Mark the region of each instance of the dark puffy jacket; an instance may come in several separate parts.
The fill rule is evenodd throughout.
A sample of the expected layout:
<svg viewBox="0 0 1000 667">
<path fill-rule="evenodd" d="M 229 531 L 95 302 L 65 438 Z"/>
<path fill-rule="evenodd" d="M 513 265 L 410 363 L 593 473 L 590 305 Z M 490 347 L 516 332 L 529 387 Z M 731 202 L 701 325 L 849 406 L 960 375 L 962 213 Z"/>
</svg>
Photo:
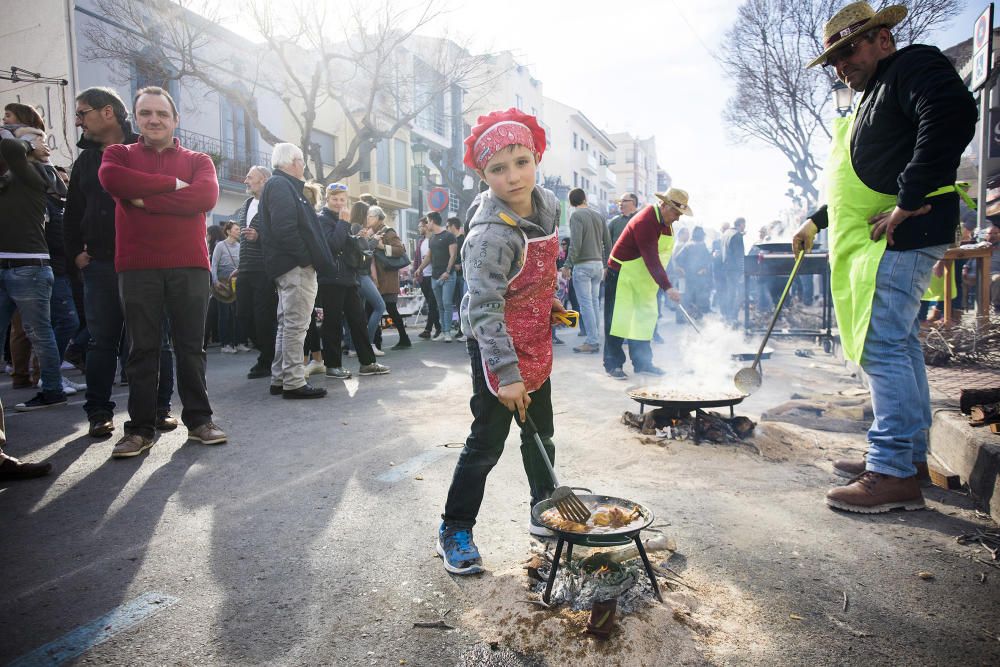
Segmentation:
<svg viewBox="0 0 1000 667">
<path fill-rule="evenodd" d="M 59 197 L 52 194 L 46 194 L 46 207 L 48 215 L 48 220 L 45 227 L 45 236 L 49 250 L 50 264 L 55 276 L 65 275 L 76 268 L 66 256 L 64 240 L 63 219 L 64 201 Z"/>
<path fill-rule="evenodd" d="M 260 238 L 254 241 L 248 240 L 244 234 L 240 239 L 240 264 L 239 269 L 241 273 L 258 272 L 262 273 L 265 271 L 263 251 Z M 246 221 L 249 207 L 254 198 L 250 196 L 236 213 L 236 221 L 242 230 L 247 226 Z M 259 208 L 253 219 L 249 222 L 249 226 L 259 232 L 260 228 L 260 210 Z"/>
<path fill-rule="evenodd" d="M 334 273 L 333 259 L 320 227 L 315 211 L 303 194 L 304 182 L 280 170 L 276 170 L 266 183 L 261 194 L 258 216 L 260 225 L 259 230 L 266 272 L 274 280 L 296 267 L 313 266 L 319 274 Z"/>
<path fill-rule="evenodd" d="M 98 172 L 104 155 L 99 143 L 82 138 L 76 145 L 83 150 L 73 165 L 63 217 L 64 244 L 68 260 L 72 262 L 86 248 L 90 256 L 99 260 L 114 261 L 115 249 L 115 202 L 98 180 Z M 122 129 L 125 135 L 124 144 L 134 144 L 138 139 L 127 120 Z"/>
<path fill-rule="evenodd" d="M 926 195 L 939 187 L 954 184 L 961 155 L 974 136 L 977 114 L 975 102 L 951 63 L 936 47 L 916 44 L 901 49 L 880 62 L 858 105 L 851 143 L 852 164 L 858 177 L 872 190 L 896 196 L 898 206 L 905 210 L 916 210 L 926 203 L 931 205 L 930 213 L 909 218 L 895 229 L 893 250 L 908 250 L 953 242 L 955 229 L 959 221 L 958 194 L 951 193 L 927 199 Z M 812 218 L 819 226 L 826 226 L 825 207 Z"/>
<path fill-rule="evenodd" d="M 322 231 L 333 258 L 333 271 L 320 274 L 319 279 L 320 284 L 331 284 L 343 286 L 358 286 L 357 272 L 349 267 L 343 257 L 343 253 L 353 244 L 351 237 L 351 223 L 345 221 L 325 207 L 319 215 Z"/>
</svg>

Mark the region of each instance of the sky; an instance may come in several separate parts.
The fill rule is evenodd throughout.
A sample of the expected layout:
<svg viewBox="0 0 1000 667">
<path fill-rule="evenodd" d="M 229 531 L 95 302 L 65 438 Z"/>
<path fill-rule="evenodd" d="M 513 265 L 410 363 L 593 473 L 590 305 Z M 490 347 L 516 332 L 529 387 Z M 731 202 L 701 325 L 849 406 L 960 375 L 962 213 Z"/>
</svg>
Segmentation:
<svg viewBox="0 0 1000 667">
<path fill-rule="evenodd" d="M 495 50 L 509 50 L 542 81 L 544 94 L 579 109 L 605 131 L 627 131 L 639 136 L 655 135 L 660 166 L 672 176 L 674 186 L 688 190 L 696 222 L 712 229 L 739 216 L 745 216 L 752 230 L 777 218 L 792 205 L 786 196 L 788 163 L 778 150 L 752 142 L 737 144 L 727 132 L 720 115 L 734 88 L 712 56 L 735 17 L 742 0 L 622 0 L 615 2 L 580 0 L 574 3 L 532 0 L 506 0 L 501 4 L 469 0 L 454 7 L 445 20 L 453 33 L 469 37 L 473 46 Z M 948 28 L 925 41 L 945 48 L 971 36 L 973 22 L 986 3 L 967 6 Z"/>
</svg>

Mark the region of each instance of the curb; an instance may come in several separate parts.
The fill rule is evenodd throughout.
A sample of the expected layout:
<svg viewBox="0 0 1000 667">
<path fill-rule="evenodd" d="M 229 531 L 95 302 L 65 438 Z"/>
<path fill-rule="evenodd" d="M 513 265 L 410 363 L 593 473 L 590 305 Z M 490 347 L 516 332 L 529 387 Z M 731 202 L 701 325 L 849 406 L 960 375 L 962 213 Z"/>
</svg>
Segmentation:
<svg viewBox="0 0 1000 667">
<path fill-rule="evenodd" d="M 958 402 L 932 390 L 931 394 L 932 414 L 932 423 L 928 436 L 928 453 L 948 470 L 958 475 L 963 483 L 967 485 L 978 509 L 988 513 L 995 522 L 1000 523 L 1000 437 L 994 435 L 985 428 L 975 428 L 969 425 L 967 418 L 959 411 Z M 869 388 L 867 378 L 860 366 L 843 357 L 839 346 L 837 356 L 852 372 L 856 373 L 862 386 Z"/>
<path fill-rule="evenodd" d="M 987 428 L 970 426 L 966 417 L 961 414 L 954 402 L 949 401 L 950 405 L 946 407 L 940 405 L 940 401 L 934 401 L 932 396 L 932 403 L 936 404 L 929 436 L 929 452 L 948 468 L 955 472 L 968 487 L 980 510 L 988 512 L 994 521 L 1000 522 L 1000 437 L 993 435 Z"/>
</svg>

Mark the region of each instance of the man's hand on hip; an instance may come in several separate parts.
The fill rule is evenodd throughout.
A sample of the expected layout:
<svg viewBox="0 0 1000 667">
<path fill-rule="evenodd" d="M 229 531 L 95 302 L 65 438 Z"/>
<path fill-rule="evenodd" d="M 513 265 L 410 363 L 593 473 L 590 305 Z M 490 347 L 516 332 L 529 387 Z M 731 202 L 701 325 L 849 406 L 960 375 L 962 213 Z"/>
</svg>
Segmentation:
<svg viewBox="0 0 1000 667">
<path fill-rule="evenodd" d="M 926 214 L 931 210 L 931 204 L 926 204 L 915 211 L 907 211 L 897 206 L 889 213 L 882 213 L 871 218 L 869 222 L 872 226 L 870 237 L 872 241 L 879 241 L 884 234 L 889 246 L 894 245 L 893 233 L 896 227 L 908 218 Z"/>
</svg>

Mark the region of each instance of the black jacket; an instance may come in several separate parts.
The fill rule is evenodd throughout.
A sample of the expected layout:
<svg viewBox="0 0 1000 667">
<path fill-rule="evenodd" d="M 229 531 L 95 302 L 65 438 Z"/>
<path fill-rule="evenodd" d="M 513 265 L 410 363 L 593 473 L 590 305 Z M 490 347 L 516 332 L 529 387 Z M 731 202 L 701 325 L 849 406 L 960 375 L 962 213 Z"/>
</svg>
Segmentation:
<svg viewBox="0 0 1000 667">
<path fill-rule="evenodd" d="M 240 239 L 240 262 L 239 269 L 241 273 L 257 272 L 261 273 L 265 272 L 264 256 L 259 235 L 256 241 L 249 241 L 244 234 Z M 254 197 L 249 197 L 236 213 L 236 221 L 241 229 L 247 227 L 247 217 L 250 204 L 254 201 Z M 260 209 L 258 204 L 258 210 L 253 219 L 249 221 L 249 227 L 259 231 L 260 225 Z"/>
<path fill-rule="evenodd" d="M 90 256 L 99 260 L 114 261 L 115 249 L 115 202 L 98 181 L 98 171 L 101 165 L 103 154 L 99 143 L 83 138 L 76 145 L 83 150 L 72 167 L 63 221 L 64 244 L 67 258 L 71 263 L 86 248 Z M 138 139 L 127 120 L 122 128 L 125 136 L 124 144 L 134 144 Z"/>
<path fill-rule="evenodd" d="M 893 250 L 909 250 L 953 242 L 959 218 L 958 194 L 950 193 L 927 199 L 926 195 L 940 187 L 954 183 L 961 155 L 974 136 L 977 114 L 976 104 L 951 63 L 936 47 L 916 44 L 901 49 L 880 62 L 858 105 L 851 141 L 851 160 L 856 173 L 863 183 L 874 191 L 897 196 L 897 206 L 905 210 L 916 210 L 926 203 L 932 205 L 929 213 L 907 219 L 895 229 Z M 826 226 L 826 207 L 810 217 L 822 228 Z"/>
<path fill-rule="evenodd" d="M 280 170 L 276 170 L 266 183 L 261 194 L 258 216 L 260 226 L 259 231 L 266 272 L 274 280 L 296 267 L 313 266 L 319 274 L 334 273 L 333 259 L 320 227 L 315 211 L 303 194 L 304 182 Z"/>
<path fill-rule="evenodd" d="M 46 199 L 50 195 L 63 196 L 65 188 L 52 166 L 29 160 L 29 154 L 32 149 L 31 142 L 26 139 L 0 139 L 0 159 L 6 163 L 8 170 L 0 179 L 0 251 L 14 254 L 44 256 L 49 253 L 45 233 Z"/>
<path fill-rule="evenodd" d="M 344 252 L 357 251 L 357 246 L 351 234 L 351 222 L 345 221 L 328 209 L 324 207 L 319 216 L 323 234 L 333 258 L 334 270 L 329 273 L 324 273 L 319 276 L 319 283 L 324 284 L 331 284 L 343 286 L 358 286 L 357 271 L 348 265 L 344 258 Z"/>
</svg>

